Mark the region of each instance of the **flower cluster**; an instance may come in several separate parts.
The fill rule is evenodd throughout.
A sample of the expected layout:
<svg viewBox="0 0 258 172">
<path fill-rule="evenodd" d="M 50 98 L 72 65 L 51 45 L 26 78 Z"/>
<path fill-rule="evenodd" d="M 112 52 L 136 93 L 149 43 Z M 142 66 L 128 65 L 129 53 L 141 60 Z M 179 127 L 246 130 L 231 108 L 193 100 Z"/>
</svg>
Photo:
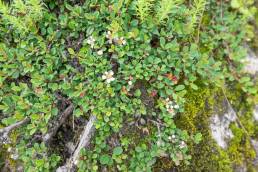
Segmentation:
<svg viewBox="0 0 258 172">
<path fill-rule="evenodd" d="M 107 71 L 102 75 L 102 79 L 107 81 L 105 82 L 108 83 L 108 84 L 115 80 L 114 76 L 113 78 L 114 73 L 111 69 L 110 71 L 107 72 Z"/>
<path fill-rule="evenodd" d="M 183 141 L 181 141 L 177 138 L 176 139 L 176 135 L 172 134 L 174 135 L 169 136 L 168 139 L 170 141 L 173 143 L 175 143 L 179 141 L 180 141 L 179 147 L 181 149 L 185 148 L 187 146 L 185 142 Z"/>
<path fill-rule="evenodd" d="M 181 141 L 179 147 L 181 149 L 185 148 L 187 146 L 185 142 L 183 141 Z"/>
<path fill-rule="evenodd" d="M 114 43 L 120 45 L 126 45 L 126 39 L 125 41 L 124 37 L 119 37 L 121 38 L 115 37 L 114 38 L 111 32 L 112 31 L 108 31 L 106 35 L 107 40 L 108 38 L 108 43 L 110 44 Z"/>
<path fill-rule="evenodd" d="M 167 98 L 165 102 L 167 111 L 172 115 L 174 116 L 175 114 L 175 109 L 178 110 L 179 109 L 179 105 L 178 105 L 172 101 L 168 98 Z"/>
<path fill-rule="evenodd" d="M 169 140 L 173 142 L 175 141 L 176 137 L 174 134 L 173 135 L 168 137 L 168 141 Z"/>
</svg>

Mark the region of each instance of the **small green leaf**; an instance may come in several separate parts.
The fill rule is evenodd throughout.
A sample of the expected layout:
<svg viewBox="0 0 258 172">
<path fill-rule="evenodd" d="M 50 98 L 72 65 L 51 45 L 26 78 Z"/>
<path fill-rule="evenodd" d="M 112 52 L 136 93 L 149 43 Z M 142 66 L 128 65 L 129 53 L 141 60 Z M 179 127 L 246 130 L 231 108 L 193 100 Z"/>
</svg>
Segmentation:
<svg viewBox="0 0 258 172">
<path fill-rule="evenodd" d="M 100 163 L 103 165 L 108 165 L 112 163 L 112 160 L 110 156 L 105 154 L 106 155 L 101 155 L 99 161 L 100 159 Z"/>
<path fill-rule="evenodd" d="M 232 8 L 239 8 L 240 6 L 239 0 L 232 0 L 231 3 Z"/>
<path fill-rule="evenodd" d="M 141 95 L 141 91 L 138 89 L 137 89 L 134 94 L 136 97 L 140 97 Z"/>
<path fill-rule="evenodd" d="M 83 113 L 81 109 L 77 108 L 74 113 L 74 115 L 77 117 L 81 117 L 79 116 L 83 115 Z"/>
<path fill-rule="evenodd" d="M 123 150 L 122 147 L 116 147 L 115 149 L 114 147 L 113 154 L 114 155 L 118 155 L 122 154 Z"/>
<path fill-rule="evenodd" d="M 190 85 L 192 89 L 197 90 L 198 90 L 198 86 L 192 83 Z"/>
<path fill-rule="evenodd" d="M 185 88 L 185 86 L 183 85 L 180 85 L 176 86 L 175 90 L 178 91 L 184 90 Z"/>
<path fill-rule="evenodd" d="M 166 41 L 164 37 L 161 37 L 160 40 L 160 44 L 163 49 L 165 46 Z"/>
<path fill-rule="evenodd" d="M 194 141 L 196 144 L 200 143 L 200 142 L 202 139 L 202 134 L 201 133 L 197 133 L 194 137 Z"/>
<path fill-rule="evenodd" d="M 57 116 L 58 113 L 58 109 L 57 108 L 53 108 L 51 111 L 51 112 L 53 116 Z"/>
<path fill-rule="evenodd" d="M 40 115 L 38 114 L 33 114 L 29 117 L 34 121 L 35 120 L 39 120 L 40 119 Z"/>
<path fill-rule="evenodd" d="M 68 53 L 69 51 L 70 55 L 75 55 L 75 53 L 73 49 L 72 48 L 68 48 Z"/>
</svg>

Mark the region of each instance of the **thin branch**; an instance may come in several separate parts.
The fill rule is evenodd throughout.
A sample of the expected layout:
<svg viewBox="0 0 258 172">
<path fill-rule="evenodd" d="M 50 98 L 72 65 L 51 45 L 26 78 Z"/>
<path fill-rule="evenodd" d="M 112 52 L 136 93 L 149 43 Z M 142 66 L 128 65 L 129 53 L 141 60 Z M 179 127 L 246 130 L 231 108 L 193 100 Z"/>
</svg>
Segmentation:
<svg viewBox="0 0 258 172">
<path fill-rule="evenodd" d="M 156 121 L 151 119 L 146 119 L 149 121 L 157 125 L 157 124 L 164 127 L 166 126 L 164 123 Z"/>
<path fill-rule="evenodd" d="M 83 132 L 80 138 L 80 141 L 72 156 L 70 158 L 66 163 L 64 166 L 59 167 L 56 171 L 57 172 L 70 172 L 73 168 L 78 162 L 79 157 L 81 149 L 87 147 L 89 145 L 90 141 L 91 138 L 95 131 L 94 122 L 96 121 L 96 117 L 93 115 L 91 115 L 89 120 L 86 126 L 85 127 Z"/>
<path fill-rule="evenodd" d="M 16 128 L 18 128 L 20 126 L 25 124 L 29 122 L 31 120 L 28 118 L 24 118 L 23 120 L 11 125 L 4 128 L 0 129 L 0 134 L 3 133 L 7 133 L 8 134 L 9 133 Z"/>
<path fill-rule="evenodd" d="M 4 128 L 0 129 L 0 143 L 5 143 L 3 144 L 9 143 L 10 139 L 9 141 L 9 137 L 8 134 L 13 130 L 23 125 L 27 124 L 30 120 L 30 119 L 26 117 L 26 118 L 23 119 L 23 120 L 11 125 Z"/>
<path fill-rule="evenodd" d="M 60 127 L 65 121 L 69 115 L 73 113 L 73 110 L 74 108 L 72 104 L 71 103 L 59 117 L 57 121 L 56 121 L 54 126 L 53 124 L 53 128 L 51 128 L 49 132 L 44 135 L 42 139 L 44 143 L 49 143 L 49 142 L 56 133 L 57 131 Z"/>
</svg>

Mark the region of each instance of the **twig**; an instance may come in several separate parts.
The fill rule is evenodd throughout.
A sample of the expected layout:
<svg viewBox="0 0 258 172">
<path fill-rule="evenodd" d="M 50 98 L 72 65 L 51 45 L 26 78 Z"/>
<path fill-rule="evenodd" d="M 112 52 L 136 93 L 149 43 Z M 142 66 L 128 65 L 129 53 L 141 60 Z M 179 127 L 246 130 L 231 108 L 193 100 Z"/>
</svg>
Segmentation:
<svg viewBox="0 0 258 172">
<path fill-rule="evenodd" d="M 11 125 L 4 128 L 0 129 L 0 142 L 5 143 L 7 143 L 9 139 L 8 134 L 13 130 L 29 122 L 31 120 L 28 118 L 24 118 L 23 120 Z"/>
<path fill-rule="evenodd" d="M 150 119 L 147 120 L 149 121 L 157 125 L 157 124 L 161 126 L 166 126 L 166 125 L 160 122 Z"/>
<path fill-rule="evenodd" d="M 50 131 L 44 135 L 42 139 L 44 143 L 47 143 L 45 144 L 49 143 L 49 142 L 56 133 L 57 131 L 60 127 L 65 121 L 70 114 L 72 113 L 74 108 L 72 104 L 70 104 L 65 110 L 59 117 L 59 118 L 56 122 L 52 129 L 50 129 Z"/>
<path fill-rule="evenodd" d="M 77 164 L 79 158 L 79 154 L 82 148 L 89 146 L 90 140 L 95 131 L 94 122 L 96 121 L 96 117 L 93 115 L 91 115 L 89 120 L 86 126 L 85 127 L 80 139 L 80 141 L 72 156 L 69 159 L 64 166 L 59 167 L 56 171 L 57 172 L 68 172 L 72 171 L 73 167 Z"/>
<path fill-rule="evenodd" d="M 29 122 L 31 120 L 28 118 L 27 118 L 23 119 L 23 120 L 11 125 L 4 128 L 0 129 L 0 133 L 8 133 L 14 129 L 20 126 Z"/>
</svg>

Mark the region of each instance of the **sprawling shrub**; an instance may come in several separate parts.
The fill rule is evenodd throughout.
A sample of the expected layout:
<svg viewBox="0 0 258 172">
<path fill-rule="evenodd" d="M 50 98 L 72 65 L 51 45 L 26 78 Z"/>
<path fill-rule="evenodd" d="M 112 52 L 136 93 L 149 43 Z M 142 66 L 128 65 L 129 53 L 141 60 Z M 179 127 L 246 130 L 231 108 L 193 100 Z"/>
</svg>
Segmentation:
<svg viewBox="0 0 258 172">
<path fill-rule="evenodd" d="M 190 90 L 198 93 L 201 85 L 205 87 L 215 87 L 224 89 L 229 83 L 238 83 L 250 98 L 258 92 L 253 82 L 248 75 L 242 73 L 242 65 L 241 61 L 245 56 L 245 51 L 242 45 L 244 41 L 248 40 L 246 26 L 252 14 L 245 5 L 241 4 L 241 11 L 237 1 L 197 0 L 188 1 L 184 0 L 92 0 L 86 1 L 14 0 L 10 2 L 0 2 L 0 106 L 0 115 L 2 127 L 11 126 L 22 120 L 22 124 L 3 139 L 2 149 L 9 149 L 9 155 L 26 171 L 54 171 L 58 166 L 63 164 L 73 151 L 67 151 L 67 143 L 72 144 L 76 147 L 80 139 L 80 135 L 90 116 L 96 116 L 94 124 L 96 130 L 88 146 L 81 151 L 80 157 L 76 165 L 79 171 L 152 171 L 157 159 L 165 157 L 171 160 L 175 165 L 191 163 L 191 157 L 189 153 L 188 144 L 198 144 L 202 138 L 201 133 L 190 133 L 177 127 L 174 119 L 183 114 L 186 101 L 185 96 Z M 72 109 L 61 124 L 59 119 L 64 115 L 68 108 Z M 50 142 L 45 142 L 44 136 L 52 132 Z"/>
</svg>

